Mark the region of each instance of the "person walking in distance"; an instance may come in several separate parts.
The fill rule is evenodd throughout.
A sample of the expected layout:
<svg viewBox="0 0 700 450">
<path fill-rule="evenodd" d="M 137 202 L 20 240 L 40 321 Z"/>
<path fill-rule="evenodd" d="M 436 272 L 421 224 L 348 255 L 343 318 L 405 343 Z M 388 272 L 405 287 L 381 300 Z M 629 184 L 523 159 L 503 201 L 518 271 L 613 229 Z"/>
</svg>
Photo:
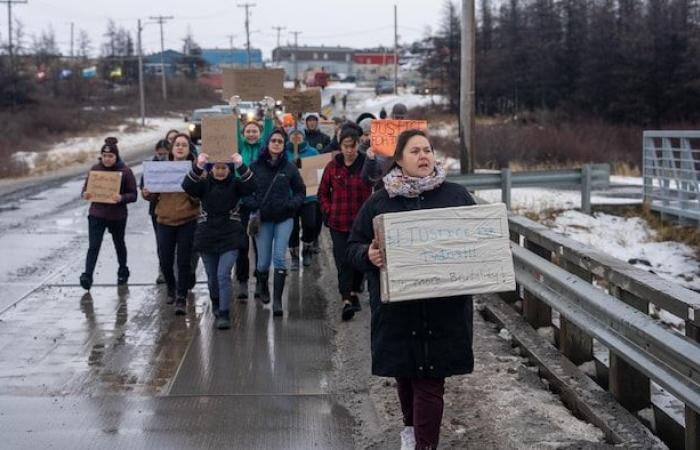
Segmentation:
<svg viewBox="0 0 700 450">
<path fill-rule="evenodd" d="M 91 168 L 91 171 L 121 172 L 121 181 L 119 194 L 114 194 L 112 199 L 113 203 L 101 203 L 93 202 L 90 206 L 88 214 L 88 226 L 89 246 L 86 257 L 85 268 L 79 279 L 81 287 L 89 291 L 92 286 L 94 273 L 104 234 L 106 230 L 111 234 L 118 260 L 117 284 L 122 285 L 126 284 L 130 275 L 127 263 L 127 250 L 125 242 L 125 231 L 128 213 L 127 204 L 137 201 L 137 190 L 135 178 L 131 170 L 120 158 L 117 139 L 113 137 L 108 137 L 101 148 L 99 162 Z M 92 195 L 86 191 L 88 179 L 86 179 L 82 192 L 82 198 L 89 201 L 92 199 Z"/>
<path fill-rule="evenodd" d="M 398 138 L 392 166 L 384 179 L 384 188 L 374 193 L 359 212 L 351 233 L 348 246 L 348 256 L 355 268 L 367 274 L 370 297 L 372 373 L 377 376 L 395 378 L 405 427 L 401 434 L 402 448 L 437 449 L 444 406 L 444 383 L 446 377 L 472 373 L 474 362 L 472 347 L 473 307 L 471 296 L 466 295 L 389 303 L 381 303 L 379 271 L 385 264 L 381 247 L 374 234 L 373 219 L 382 214 L 415 210 L 466 206 L 475 204 L 474 199 L 462 186 L 445 180 L 445 170 L 435 159 L 435 152 L 423 131 L 413 129 L 402 132 Z"/>
<path fill-rule="evenodd" d="M 210 298 L 218 329 L 230 329 L 229 309 L 232 294 L 231 283 L 231 271 L 240 250 L 246 246 L 248 238 L 238 213 L 238 206 L 242 197 L 252 194 L 255 190 L 255 182 L 253 174 L 243 162 L 241 155 L 237 153 L 231 156 L 232 165 L 221 161 L 210 165 L 208 155 L 203 153 L 198 156 L 196 164 L 185 178 L 182 184 L 184 191 L 192 197 L 200 199 L 201 205 L 201 212 L 194 238 L 194 246 L 201 254 L 207 275 Z M 238 171 L 238 178 L 234 175 L 233 170 Z M 203 177 L 205 169 L 209 176 Z"/>
</svg>

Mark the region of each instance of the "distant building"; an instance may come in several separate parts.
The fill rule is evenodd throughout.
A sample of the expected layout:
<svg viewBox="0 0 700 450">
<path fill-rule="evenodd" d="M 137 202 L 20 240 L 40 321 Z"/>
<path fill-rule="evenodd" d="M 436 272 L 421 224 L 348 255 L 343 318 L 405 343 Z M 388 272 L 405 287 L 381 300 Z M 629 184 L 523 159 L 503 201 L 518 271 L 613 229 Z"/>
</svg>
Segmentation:
<svg viewBox="0 0 700 450">
<path fill-rule="evenodd" d="M 172 50 L 165 50 L 163 53 L 163 64 L 166 76 L 171 77 L 177 75 L 178 67 L 186 56 L 186 55 L 180 52 Z M 144 71 L 146 74 L 157 75 L 161 75 L 161 52 L 160 52 L 144 56 Z"/>
<path fill-rule="evenodd" d="M 358 80 L 367 81 L 375 81 L 381 78 L 393 78 L 395 56 L 393 51 L 379 50 L 356 51 L 353 55 L 353 60 L 355 72 L 353 74 Z"/>
<path fill-rule="evenodd" d="M 317 69 L 318 70 L 323 69 L 328 73 L 339 73 L 350 74 L 353 70 L 353 59 L 354 49 L 346 47 L 324 47 L 326 46 L 315 47 L 299 46 L 301 47 L 286 46 L 275 48 L 272 53 L 272 59 L 274 64 L 285 69 L 287 80 L 302 79 L 305 71 Z"/>
<path fill-rule="evenodd" d="M 247 68 L 248 64 L 248 55 L 246 49 L 241 49 L 235 48 L 233 49 L 202 49 L 201 56 L 212 71 L 218 71 L 225 67 Z M 263 66 L 262 57 L 262 52 L 258 49 L 251 49 L 251 67 L 255 68 L 259 68 Z"/>
</svg>

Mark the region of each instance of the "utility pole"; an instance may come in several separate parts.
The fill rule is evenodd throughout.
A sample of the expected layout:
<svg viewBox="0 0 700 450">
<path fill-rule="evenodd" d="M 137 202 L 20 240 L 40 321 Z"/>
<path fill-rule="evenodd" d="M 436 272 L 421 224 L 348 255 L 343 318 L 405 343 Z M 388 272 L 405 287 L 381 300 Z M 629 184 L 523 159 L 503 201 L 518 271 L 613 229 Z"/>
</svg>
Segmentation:
<svg viewBox="0 0 700 450">
<path fill-rule="evenodd" d="M 71 22 L 70 24 L 71 28 L 70 37 L 70 56 L 72 60 L 74 57 L 74 22 Z"/>
<path fill-rule="evenodd" d="M 250 15 L 249 8 L 257 6 L 253 3 L 244 3 L 236 5 L 245 9 L 245 21 L 246 37 L 247 59 L 247 63 L 249 70 L 251 67 L 251 61 L 250 38 Z"/>
<path fill-rule="evenodd" d="M 397 7 L 398 6 L 394 5 L 394 94 L 397 95 L 398 87 L 398 38 L 397 15 Z"/>
<path fill-rule="evenodd" d="M 164 60 L 164 41 L 163 26 L 166 21 L 174 19 L 174 16 L 152 16 L 148 18 L 157 22 L 160 26 L 161 48 L 161 61 L 162 83 L 162 89 L 163 99 L 167 102 L 167 93 L 166 78 Z"/>
<path fill-rule="evenodd" d="M 462 0 L 461 58 L 460 89 L 460 170 L 461 174 L 473 173 L 475 166 L 475 37 L 475 9 L 474 0 Z"/>
<path fill-rule="evenodd" d="M 295 80 L 298 80 L 298 57 L 297 59 L 298 51 L 298 35 L 302 33 L 301 31 L 290 31 L 291 34 L 294 34 L 294 53 L 293 51 L 294 59 L 294 68 Z"/>
<path fill-rule="evenodd" d="M 286 27 L 278 26 L 274 26 L 273 29 L 277 31 L 277 49 L 281 48 L 280 47 L 280 34 L 282 30 L 286 29 Z M 273 55 L 273 62 L 275 62 L 274 56 L 274 52 Z"/>
<path fill-rule="evenodd" d="M 143 68 L 142 36 L 143 27 L 140 19 L 138 19 L 137 28 L 137 36 L 138 58 L 139 82 L 140 111 L 141 119 L 141 126 L 145 128 L 145 95 L 144 91 Z"/>
<path fill-rule="evenodd" d="M 12 108 L 16 107 L 16 76 L 14 62 L 14 58 L 12 36 L 12 4 L 25 4 L 29 1 L 25 0 L 1 0 L 0 3 L 6 3 L 8 8 L 8 49 L 10 72 L 12 79 Z"/>
<path fill-rule="evenodd" d="M 229 38 L 231 57 L 231 63 L 233 66 L 234 62 L 234 44 L 233 46 L 234 38 L 237 36 L 235 35 L 227 35 L 228 39 Z"/>
</svg>

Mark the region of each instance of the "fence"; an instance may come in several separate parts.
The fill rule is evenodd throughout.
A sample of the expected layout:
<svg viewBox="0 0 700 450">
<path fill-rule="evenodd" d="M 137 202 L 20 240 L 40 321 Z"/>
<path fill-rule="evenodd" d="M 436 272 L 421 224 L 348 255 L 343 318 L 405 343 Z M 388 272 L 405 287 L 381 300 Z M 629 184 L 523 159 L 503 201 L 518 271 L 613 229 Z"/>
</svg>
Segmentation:
<svg viewBox="0 0 700 450">
<path fill-rule="evenodd" d="M 513 172 L 509 169 L 503 169 L 497 173 L 450 176 L 449 180 L 465 186 L 469 190 L 502 189 L 502 202 L 506 204 L 507 208 L 511 209 L 511 189 L 527 187 L 549 187 L 553 188 L 570 187 L 579 187 L 581 191 L 581 210 L 589 215 L 591 211 L 591 193 L 593 189 L 604 189 L 609 187 L 610 169 L 609 164 L 586 164 L 581 169 L 546 171 Z"/>
<path fill-rule="evenodd" d="M 699 187 L 700 171 L 700 131 L 645 131 L 643 135 L 643 161 L 644 199 L 654 211 L 661 213 L 662 217 L 668 216 L 678 219 L 681 224 L 696 224 L 700 226 L 700 191 Z"/>
</svg>

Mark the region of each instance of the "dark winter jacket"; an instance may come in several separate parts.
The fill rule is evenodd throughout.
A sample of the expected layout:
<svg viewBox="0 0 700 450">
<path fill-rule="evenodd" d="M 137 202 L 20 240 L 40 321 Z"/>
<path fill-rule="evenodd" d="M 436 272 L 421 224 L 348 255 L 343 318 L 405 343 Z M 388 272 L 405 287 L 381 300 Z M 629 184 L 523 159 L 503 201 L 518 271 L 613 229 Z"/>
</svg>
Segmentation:
<svg viewBox="0 0 700 450">
<path fill-rule="evenodd" d="M 326 146 L 330 144 L 331 140 L 329 136 L 317 129 L 316 130 L 312 130 L 306 129 L 306 140 L 310 146 L 314 148 L 320 153 Z"/>
<path fill-rule="evenodd" d="M 338 154 L 326 167 L 318 191 L 318 196 L 322 212 L 327 220 L 328 227 L 333 230 L 347 233 L 351 231 L 356 216 L 363 204 L 371 194 L 371 185 L 363 181 L 361 175 L 361 170 L 364 164 L 365 156 L 360 153 L 351 166 L 345 166 L 343 154 Z"/>
<path fill-rule="evenodd" d="M 322 154 L 340 150 L 340 146 L 335 135 L 329 142 L 320 152 Z"/>
<path fill-rule="evenodd" d="M 391 199 L 385 189 L 374 193 L 362 208 L 357 217 L 348 243 L 348 256 L 352 264 L 367 275 L 371 309 L 371 333 L 372 373 L 379 376 L 415 378 L 440 378 L 454 375 L 470 373 L 473 369 L 472 335 L 473 319 L 473 306 L 471 296 L 466 295 L 447 298 L 439 298 L 383 304 L 380 299 L 379 270 L 368 260 L 368 248 L 374 238 L 373 219 L 379 214 L 415 210 L 465 206 L 476 204 L 470 194 L 462 187 L 454 183 L 446 182 L 435 190 L 425 192 L 416 198 L 396 197 Z"/>
<path fill-rule="evenodd" d="M 252 194 L 255 190 L 255 180 L 252 172 L 247 166 L 243 165 L 237 169 L 239 178 L 232 171 L 225 180 L 216 180 L 212 175 L 202 178 L 203 170 L 195 166 L 183 181 L 182 186 L 186 193 L 201 200 L 201 211 L 194 239 L 194 247 L 202 253 L 212 253 L 219 254 L 233 250 L 246 248 L 248 238 L 237 210 L 238 204 L 242 197 Z"/>
<path fill-rule="evenodd" d="M 115 204 L 92 202 L 89 210 L 89 216 L 109 220 L 122 220 L 127 218 L 128 212 L 126 204 L 137 201 L 137 187 L 135 178 L 130 168 L 119 158 L 114 166 L 107 168 L 100 162 L 92 167 L 90 171 L 118 171 L 122 173 L 120 190 L 120 194 L 122 198 L 120 202 Z M 80 194 L 85 192 L 87 185 L 87 177 L 86 179 Z"/>
<path fill-rule="evenodd" d="M 256 177 L 256 187 L 255 194 L 247 197 L 244 201 L 245 206 L 251 211 L 259 210 L 261 221 L 266 222 L 280 222 L 293 217 L 303 204 L 306 196 L 306 188 L 299 172 L 295 165 L 287 159 L 285 152 L 279 159 L 272 161 L 265 152 L 250 166 Z M 271 188 L 267 198 L 263 201 L 267 192 Z"/>
</svg>

